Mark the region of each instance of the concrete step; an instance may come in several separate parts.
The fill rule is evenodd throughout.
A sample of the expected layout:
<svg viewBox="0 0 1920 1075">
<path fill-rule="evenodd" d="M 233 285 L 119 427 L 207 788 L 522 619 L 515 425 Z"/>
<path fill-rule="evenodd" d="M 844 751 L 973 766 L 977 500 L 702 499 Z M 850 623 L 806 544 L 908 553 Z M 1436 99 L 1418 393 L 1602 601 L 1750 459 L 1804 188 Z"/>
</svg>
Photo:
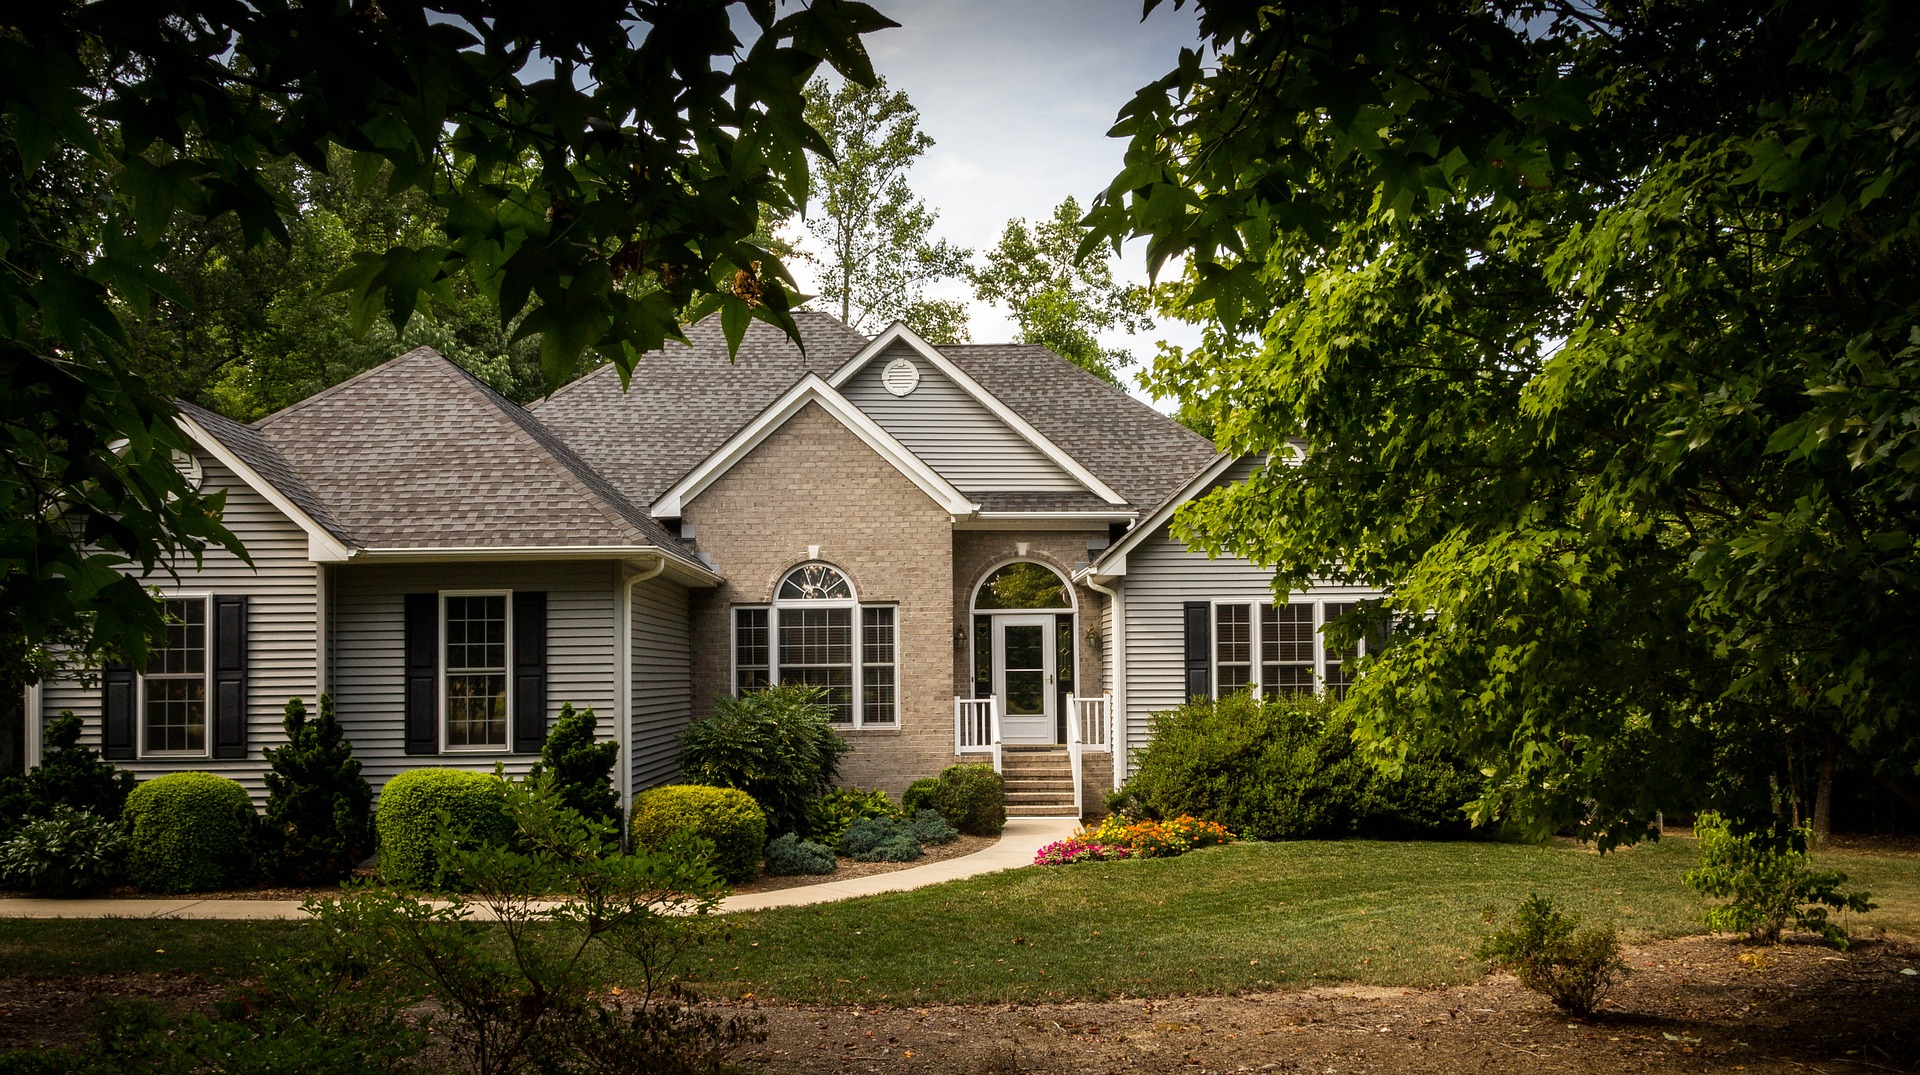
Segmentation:
<svg viewBox="0 0 1920 1075">
<path fill-rule="evenodd" d="M 1078 818 L 1078 813 L 1070 802 L 1064 804 L 1050 805 L 1040 805 L 1036 804 L 1016 806 L 1009 802 L 1008 812 L 1010 818 L 1034 818 L 1041 817 L 1064 818 Z"/>
<path fill-rule="evenodd" d="M 1070 794 L 1065 796 L 1051 795 L 1017 795 L 1009 794 L 1006 801 L 1009 810 L 1031 806 L 1072 806 L 1072 798 Z"/>
<path fill-rule="evenodd" d="M 1074 783 L 1069 775 L 1059 776 L 1007 776 L 1004 781 L 1008 789 L 1063 788 L 1070 791 Z"/>
</svg>

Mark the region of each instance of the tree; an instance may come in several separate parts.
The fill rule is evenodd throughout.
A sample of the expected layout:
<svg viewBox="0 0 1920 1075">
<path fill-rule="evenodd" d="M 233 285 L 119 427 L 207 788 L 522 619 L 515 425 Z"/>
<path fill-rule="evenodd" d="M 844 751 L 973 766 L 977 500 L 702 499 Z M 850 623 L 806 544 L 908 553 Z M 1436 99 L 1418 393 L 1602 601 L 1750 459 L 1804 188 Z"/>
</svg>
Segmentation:
<svg viewBox="0 0 1920 1075">
<path fill-rule="evenodd" d="M 1118 371 L 1133 362 L 1126 350 L 1103 348 L 1098 339 L 1099 332 L 1117 329 L 1133 332 L 1151 329 L 1147 288 L 1115 283 L 1107 256 L 1077 256 L 1087 235 L 1078 201 L 1068 196 L 1048 218 L 1031 225 L 1021 218 L 1008 221 L 997 245 L 985 253 L 986 267 L 973 269 L 971 277 L 978 298 L 1005 306 L 1018 326 L 1020 342 L 1043 345 L 1108 381 L 1119 385 Z"/>
<path fill-rule="evenodd" d="M 889 89 L 883 77 L 867 85 L 849 82 L 834 91 L 823 78 L 809 85 L 805 117 L 826 143 L 817 159 L 817 208 L 807 220 L 807 229 L 824 249 L 810 258 L 822 269 L 821 295 L 847 324 L 869 334 L 898 319 L 936 344 L 967 340 L 965 308 L 958 302 L 925 298 L 927 285 L 964 275 L 970 251 L 929 239 L 937 214 L 913 193 L 906 180 L 907 169 L 935 143 L 919 127 L 919 115 L 904 92 Z"/>
<path fill-rule="evenodd" d="M 1391 586 L 1391 600 L 1336 627 L 1348 640 L 1391 617 L 1395 630 L 1350 697 L 1361 735 L 1389 762 L 1413 743 L 1461 750 L 1493 775 L 1477 813 L 1595 837 L 1607 846 L 1646 834 L 1657 809 L 1716 806 L 1747 826 L 1778 824 L 1790 761 L 1833 744 L 1907 799 L 1920 751 L 1919 670 L 1902 643 L 1917 630 L 1920 428 L 1906 419 L 1920 401 L 1920 177 L 1905 116 L 1920 104 L 1914 16 L 1894 1 L 1709 5 L 1456 0 L 1445 4 L 1200 4 L 1213 64 L 1192 53 L 1121 111 L 1127 163 L 1089 215 L 1100 239 L 1145 236 L 1150 268 L 1185 257 L 1190 311 L 1210 327 L 1201 347 L 1164 351 L 1149 381 L 1213 416 L 1224 447 L 1285 460 L 1183 511 L 1178 531 L 1204 549 L 1237 551 L 1274 566 L 1280 587 L 1319 577 Z"/>
<path fill-rule="evenodd" d="M 206 5 L 176 3 L 37 4 L 10 15 L 0 52 L 0 397 L 6 418 L 0 508 L 0 676 L 12 683 L 50 670 L 55 645 L 83 664 L 111 651 L 139 660 L 162 615 L 134 577 L 217 545 L 243 551 L 218 520 L 221 503 L 192 489 L 171 462 L 187 446 L 170 404 L 127 370 L 132 340 L 116 310 L 147 311 L 155 300 L 193 301 L 161 268 L 177 221 L 232 222 L 247 249 L 288 241 L 293 208 L 279 179 L 290 160 L 332 175 L 335 150 L 348 154 L 352 180 L 417 194 L 441 214 L 433 232 L 356 253 L 337 284 L 354 297 L 352 327 L 363 334 L 379 316 L 402 333 L 424 301 L 445 300 L 459 281 L 478 290 L 515 338 L 537 338 L 542 378 L 558 384 L 589 351 L 628 370 L 639 355 L 678 335 L 681 312 L 717 310 L 735 346 L 754 317 L 792 333 L 792 282 L 776 255 L 752 241 L 764 206 L 795 213 L 807 194 L 806 148 L 821 144 L 804 122 L 804 87 L 823 61 L 857 82 L 873 78 L 859 35 L 892 24 L 862 3 L 821 0 L 781 16 L 772 0 L 599 3 L 558 8 L 453 0 L 348 5 Z M 730 18 L 737 5 L 756 37 L 743 45 Z"/>
</svg>

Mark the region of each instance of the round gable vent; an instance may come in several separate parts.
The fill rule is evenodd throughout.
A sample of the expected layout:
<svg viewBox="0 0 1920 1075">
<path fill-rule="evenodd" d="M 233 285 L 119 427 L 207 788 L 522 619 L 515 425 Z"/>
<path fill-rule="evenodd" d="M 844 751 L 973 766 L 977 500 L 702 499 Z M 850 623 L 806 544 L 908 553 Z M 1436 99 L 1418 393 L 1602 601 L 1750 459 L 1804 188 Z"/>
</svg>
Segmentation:
<svg viewBox="0 0 1920 1075">
<path fill-rule="evenodd" d="M 916 364 L 906 357 L 900 357 L 889 362 L 883 370 L 882 381 L 887 391 L 898 397 L 903 397 L 914 391 L 920 381 L 920 374 Z"/>
</svg>

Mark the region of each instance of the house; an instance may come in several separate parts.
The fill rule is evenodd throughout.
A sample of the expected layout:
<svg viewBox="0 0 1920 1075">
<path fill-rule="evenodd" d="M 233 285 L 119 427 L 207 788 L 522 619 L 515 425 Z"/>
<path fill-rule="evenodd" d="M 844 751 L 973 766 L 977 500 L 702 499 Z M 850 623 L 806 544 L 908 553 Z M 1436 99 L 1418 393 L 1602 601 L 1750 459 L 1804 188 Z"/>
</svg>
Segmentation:
<svg viewBox="0 0 1920 1075">
<path fill-rule="evenodd" d="M 561 703 L 592 707 L 621 746 L 620 797 L 674 776 L 676 735 L 719 696 L 774 682 L 818 684 L 852 749 L 843 779 L 893 792 L 956 761 L 989 761 L 1008 772 L 1014 813 L 1075 813 L 1122 776 L 1113 763 L 1149 736 L 1151 715 L 1199 692 L 1342 689 L 1344 656 L 1323 646 L 1318 627 L 1368 592 L 1329 586 L 1275 600 L 1267 573 L 1244 561 L 1202 557 L 1168 534 L 1174 508 L 1251 468 L 1115 388 L 1035 345 L 931 345 L 898 323 L 871 340 L 824 313 L 798 313 L 805 348 L 756 323 L 731 361 L 715 318 L 635 366 L 629 384 L 605 367 L 522 409 L 429 349 L 415 350 L 249 426 L 185 405 L 182 422 L 199 450 L 181 463 L 204 488 L 227 491 L 226 521 L 252 555 L 250 565 L 220 550 L 155 581 L 174 623 L 147 665 L 32 686 L 26 710 L 35 721 L 71 709 L 109 758 L 145 777 L 184 767 L 224 773 L 262 794 L 262 748 L 278 743 L 285 699 L 328 693 L 374 785 L 411 766 L 527 769 Z"/>
</svg>

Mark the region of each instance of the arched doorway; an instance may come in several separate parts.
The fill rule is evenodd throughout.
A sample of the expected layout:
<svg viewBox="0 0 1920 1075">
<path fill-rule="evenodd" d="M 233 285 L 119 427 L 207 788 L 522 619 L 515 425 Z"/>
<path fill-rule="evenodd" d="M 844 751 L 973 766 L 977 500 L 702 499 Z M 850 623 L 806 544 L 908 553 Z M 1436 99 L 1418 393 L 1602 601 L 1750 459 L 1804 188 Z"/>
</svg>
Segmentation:
<svg viewBox="0 0 1920 1075">
<path fill-rule="evenodd" d="M 1017 559 L 994 566 L 975 587 L 971 605 L 975 697 L 999 696 L 1001 704 L 1002 741 L 1009 744 L 1058 744 L 1066 741 L 1066 705 L 1074 690 L 1076 663 L 1074 594 L 1062 575 L 1042 563 Z"/>
</svg>

